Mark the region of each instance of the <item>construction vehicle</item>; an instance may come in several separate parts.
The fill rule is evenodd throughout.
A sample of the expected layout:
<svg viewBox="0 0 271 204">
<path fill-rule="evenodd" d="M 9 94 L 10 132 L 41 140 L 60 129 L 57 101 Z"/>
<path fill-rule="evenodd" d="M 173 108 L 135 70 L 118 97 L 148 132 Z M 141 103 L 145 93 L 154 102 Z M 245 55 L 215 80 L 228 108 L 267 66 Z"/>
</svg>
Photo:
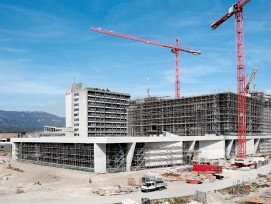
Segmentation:
<svg viewBox="0 0 271 204">
<path fill-rule="evenodd" d="M 257 72 L 257 68 L 255 67 L 248 81 L 247 80 L 246 89 L 246 93 L 250 94 L 248 93 L 250 93 L 250 88 L 249 87 Z M 254 87 L 255 89 L 255 86 Z"/>
<path fill-rule="evenodd" d="M 126 200 L 122 200 L 121 204 L 139 204 L 139 202 L 129 199 L 124 199 Z"/>
<path fill-rule="evenodd" d="M 152 191 L 161 190 L 166 188 L 167 184 L 164 180 L 160 179 L 162 180 L 158 179 L 160 180 L 152 181 L 148 181 L 143 184 L 141 188 L 141 192 L 148 192 Z"/>
</svg>

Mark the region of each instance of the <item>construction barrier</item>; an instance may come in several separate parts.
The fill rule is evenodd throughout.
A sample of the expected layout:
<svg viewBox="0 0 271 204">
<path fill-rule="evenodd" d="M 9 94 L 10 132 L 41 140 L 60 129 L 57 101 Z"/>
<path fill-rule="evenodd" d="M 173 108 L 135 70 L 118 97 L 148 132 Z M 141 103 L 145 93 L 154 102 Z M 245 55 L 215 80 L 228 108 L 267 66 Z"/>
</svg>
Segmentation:
<svg viewBox="0 0 271 204">
<path fill-rule="evenodd" d="M 222 173 L 222 166 L 213 165 L 199 164 L 193 164 L 193 171 L 200 172 L 211 172 L 218 173 Z"/>
</svg>

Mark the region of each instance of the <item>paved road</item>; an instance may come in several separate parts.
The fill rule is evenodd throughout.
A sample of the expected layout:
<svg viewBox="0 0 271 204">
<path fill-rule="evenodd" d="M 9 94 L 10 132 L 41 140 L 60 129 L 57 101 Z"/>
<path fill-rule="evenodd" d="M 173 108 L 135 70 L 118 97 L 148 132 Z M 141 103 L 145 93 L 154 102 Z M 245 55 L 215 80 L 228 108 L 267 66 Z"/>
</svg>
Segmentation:
<svg viewBox="0 0 271 204">
<path fill-rule="evenodd" d="M 44 203 L 57 204 L 63 203 L 68 204 L 79 204 L 83 203 L 94 204 L 110 204 L 120 202 L 124 199 L 131 199 L 139 202 L 142 197 L 147 197 L 151 199 L 155 199 L 177 197 L 186 196 L 194 194 L 196 190 L 205 192 L 212 191 L 232 186 L 232 185 L 238 181 L 247 181 L 255 179 L 259 173 L 262 174 L 267 174 L 271 172 L 271 164 L 270 164 L 254 170 L 248 171 L 244 171 L 236 170 L 237 174 L 227 179 L 215 181 L 214 183 L 205 183 L 197 185 L 193 184 L 187 184 L 178 186 L 177 182 L 172 186 L 165 190 L 146 193 L 137 192 L 129 194 L 124 195 L 108 196 L 99 196 L 89 195 L 82 192 L 82 196 L 78 196 L 78 191 L 74 197 L 72 191 L 69 196 L 60 194 L 56 197 L 51 197 L 49 192 L 44 196 L 38 197 L 34 197 L 24 196 L 22 193 L 20 197 L 13 197 L 12 199 L 9 197 L 0 197 L 0 203 L 12 204 L 33 203 L 46 204 Z"/>
<path fill-rule="evenodd" d="M 259 173 L 263 174 L 267 174 L 270 173 L 271 169 L 271 164 L 267 165 L 260 168 L 261 169 L 257 169 L 249 171 L 242 171 L 236 170 L 241 173 L 239 174 L 238 174 L 234 177 L 232 177 L 228 179 L 223 180 L 219 180 L 213 183 L 205 183 L 197 185 L 193 184 L 188 185 L 187 183 L 186 187 L 180 187 L 182 188 L 169 189 L 161 191 L 157 191 L 148 193 L 136 193 L 119 196 L 113 196 L 115 197 L 110 196 L 100 197 L 99 201 L 95 199 L 95 203 L 104 203 L 121 202 L 122 199 L 126 199 L 129 198 L 133 200 L 139 201 L 143 197 L 147 197 L 151 199 L 167 198 L 174 197 L 178 197 L 192 195 L 194 194 L 196 190 L 202 191 L 205 192 L 212 191 L 225 188 L 231 186 L 239 180 L 240 181 L 247 181 L 255 179 Z"/>
</svg>

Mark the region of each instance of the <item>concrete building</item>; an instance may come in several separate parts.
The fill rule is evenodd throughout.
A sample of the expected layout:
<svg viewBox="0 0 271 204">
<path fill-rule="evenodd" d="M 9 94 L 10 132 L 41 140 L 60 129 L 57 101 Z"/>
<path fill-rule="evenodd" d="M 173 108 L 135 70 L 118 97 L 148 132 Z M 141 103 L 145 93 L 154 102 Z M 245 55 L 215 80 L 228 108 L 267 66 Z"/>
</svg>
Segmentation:
<svg viewBox="0 0 271 204">
<path fill-rule="evenodd" d="M 73 84 L 71 90 L 66 93 L 66 127 L 72 128 L 74 132 L 74 136 L 86 137 L 115 136 L 127 136 L 127 108 L 129 104 L 130 100 L 130 95 L 122 93 L 114 92 L 107 90 L 95 88 L 83 88 L 81 83 L 77 84 Z"/>
<path fill-rule="evenodd" d="M 37 164 L 95 172 L 115 172 L 135 170 L 158 167 L 181 165 L 187 162 L 192 158 L 200 160 L 206 160 L 223 159 L 235 155 L 237 151 L 237 136 L 217 136 L 213 135 L 199 136 L 178 136 L 166 132 L 162 135 L 150 137 L 87 137 L 83 138 L 73 137 L 50 137 L 13 139 L 13 159 L 24 162 L 29 162 Z M 253 155 L 259 153 L 263 154 L 270 153 L 271 135 L 267 135 L 264 140 L 262 136 L 249 136 L 247 139 L 247 155 Z M 264 146 L 260 147 L 263 141 Z"/>
<path fill-rule="evenodd" d="M 237 147 L 238 141 L 236 111 L 237 101 L 236 93 L 226 93 L 166 100 L 162 100 L 155 98 L 149 98 L 144 101 L 134 101 L 129 105 L 131 95 L 106 90 L 90 88 L 82 88 L 82 84 L 73 84 L 72 90 L 66 93 L 66 123 L 67 129 L 63 128 L 47 127 L 46 132 L 50 137 L 12 139 L 13 145 L 13 158 L 19 161 L 94 172 L 114 172 L 135 170 L 149 168 L 179 165 L 189 162 L 192 158 L 200 160 L 211 160 L 229 158 L 237 155 Z M 248 129 L 247 144 L 247 155 L 266 154 L 271 154 L 270 114 L 271 106 L 271 98 L 262 94 L 258 94 L 252 97 L 248 97 L 248 118 L 247 125 Z M 127 132 L 127 108 L 128 112 L 128 135 Z"/>
<path fill-rule="evenodd" d="M 22 136 L 26 133 L 17 132 L 15 133 L 0 133 L 0 151 L 11 151 L 12 147 L 11 138 L 19 138 L 24 137 Z"/>
</svg>

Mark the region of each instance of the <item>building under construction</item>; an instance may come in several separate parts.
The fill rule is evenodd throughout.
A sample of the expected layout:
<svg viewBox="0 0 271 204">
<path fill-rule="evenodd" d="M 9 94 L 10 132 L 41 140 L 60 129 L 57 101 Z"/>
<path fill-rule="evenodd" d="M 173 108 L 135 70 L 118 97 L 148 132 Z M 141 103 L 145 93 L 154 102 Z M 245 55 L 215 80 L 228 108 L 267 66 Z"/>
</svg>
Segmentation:
<svg viewBox="0 0 271 204">
<path fill-rule="evenodd" d="M 20 138 L 12 139 L 13 145 L 13 159 L 23 162 L 29 162 L 37 164 L 95 172 L 117 172 L 178 165 L 189 163 L 192 159 L 205 160 L 210 160 L 233 157 L 237 154 L 238 139 L 237 132 L 237 94 L 231 93 L 222 93 L 168 100 L 150 97 L 145 99 L 130 101 L 130 95 L 102 89 L 83 88 L 81 84 L 73 84 L 72 89 L 66 93 L 66 128 L 45 127 L 45 132 L 41 134 L 39 138 Z M 247 136 L 246 149 L 247 155 L 264 154 L 271 154 L 271 96 L 261 93 L 255 93 L 247 97 Z"/>
<path fill-rule="evenodd" d="M 229 93 L 222 93 L 190 97 L 184 97 L 180 99 L 174 99 L 168 100 L 152 97 L 141 100 L 136 100 L 132 101 L 128 111 L 128 135 L 133 136 L 143 136 L 158 135 L 165 131 L 181 136 L 203 136 L 207 134 L 224 135 L 237 135 L 238 131 L 237 102 L 237 94 L 228 92 Z M 247 131 L 247 135 L 259 135 L 271 133 L 271 96 L 261 93 L 253 93 L 251 96 L 247 97 L 247 116 L 246 121 Z"/>
</svg>

